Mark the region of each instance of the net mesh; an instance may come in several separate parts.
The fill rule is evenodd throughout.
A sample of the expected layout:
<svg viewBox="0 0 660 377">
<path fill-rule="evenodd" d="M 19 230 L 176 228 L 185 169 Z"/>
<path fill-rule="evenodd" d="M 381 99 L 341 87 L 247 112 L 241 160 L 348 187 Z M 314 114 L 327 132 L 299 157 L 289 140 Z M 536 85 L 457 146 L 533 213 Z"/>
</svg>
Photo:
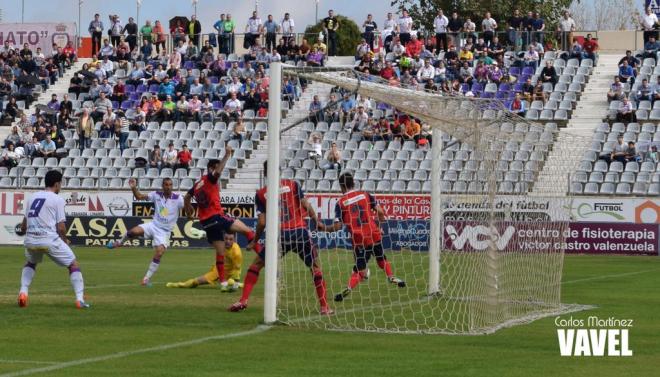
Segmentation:
<svg viewBox="0 0 660 377">
<path fill-rule="evenodd" d="M 385 221 L 374 221 L 382 234 L 382 240 L 374 244 L 356 239 L 346 226 L 336 232 L 310 232 L 311 242 L 318 248 L 316 260 L 326 285 L 326 295 L 336 313 L 331 316 L 319 315 L 318 280 L 311 277 L 309 268 L 291 253 L 283 254 L 278 274 L 278 319 L 287 324 L 345 331 L 463 334 L 481 334 L 544 317 L 583 309 L 587 306 L 561 304 L 561 281 L 563 258 L 569 227 L 570 198 L 566 194 L 568 163 L 579 160 L 587 141 L 570 134 L 572 143 L 558 142 L 558 129 L 541 124 L 533 124 L 507 110 L 499 100 L 444 96 L 392 85 L 379 79 L 350 71 L 332 72 L 315 69 L 284 70 L 286 74 L 336 86 L 393 106 L 431 126 L 435 143 L 442 143 L 441 181 L 430 185 L 441 185 L 441 227 L 433 233 L 429 220 L 430 210 L 403 216 L 406 208 L 430 206 L 430 190 L 404 195 L 394 190 L 373 195 L 385 214 Z M 327 224 L 333 223 L 337 202 L 351 208 L 349 201 L 339 193 L 307 195 Z M 434 235 L 440 236 L 440 290 L 429 296 L 430 265 L 428 240 Z M 359 270 L 356 249 L 372 250 L 367 267 L 358 278 L 358 282 L 347 294 L 347 287 L 355 284 L 354 271 Z M 301 241 L 283 232 L 280 241 L 283 247 Z M 382 246 L 393 275 L 379 258 L 378 246 Z M 353 216 L 377 218 L 376 211 L 365 214 L 362 206 Z M 340 218 L 342 223 L 352 223 L 354 218 Z M 431 152 L 427 151 L 423 160 L 431 160 Z M 343 296 L 341 302 L 332 300 L 339 295 Z"/>
</svg>

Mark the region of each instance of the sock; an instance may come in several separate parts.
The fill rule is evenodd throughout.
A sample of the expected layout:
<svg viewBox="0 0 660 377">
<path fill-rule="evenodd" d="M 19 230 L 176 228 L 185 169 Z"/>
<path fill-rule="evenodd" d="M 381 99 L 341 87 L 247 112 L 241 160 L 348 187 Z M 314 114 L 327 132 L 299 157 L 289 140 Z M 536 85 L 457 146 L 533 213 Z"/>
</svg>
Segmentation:
<svg viewBox="0 0 660 377">
<path fill-rule="evenodd" d="M 383 269 L 386 274 L 386 276 L 389 278 L 393 276 L 392 271 L 390 263 L 385 259 L 381 259 L 383 260 L 377 260 L 377 263 L 380 268 Z"/>
<path fill-rule="evenodd" d="M 36 272 L 36 265 L 28 261 L 23 268 L 21 278 L 21 285 L 19 293 L 23 293 L 27 294 L 30 285 Z"/>
<path fill-rule="evenodd" d="M 326 296 L 326 284 L 322 274 L 320 271 L 314 273 L 313 279 L 316 292 L 321 308 L 325 308 L 328 306 Z"/>
<path fill-rule="evenodd" d="M 84 285 L 82 273 L 78 267 L 69 268 L 70 275 L 70 279 L 77 301 L 84 301 Z"/>
<path fill-rule="evenodd" d="M 196 279 L 190 279 L 184 282 L 180 283 L 179 282 L 179 286 L 183 288 L 194 288 L 198 286 L 199 285 Z"/>
<path fill-rule="evenodd" d="M 362 279 L 361 278 L 361 274 L 360 276 L 359 272 L 352 272 L 352 273 L 349 280 L 348 287 L 348 288 L 353 289 L 357 286 Z"/>
<path fill-rule="evenodd" d="M 255 233 L 252 231 L 247 232 L 245 235 L 248 241 L 248 243 L 255 239 Z M 262 249 L 262 245 L 257 242 L 255 242 L 255 246 L 254 250 L 256 253 L 260 253 Z"/>
<path fill-rule="evenodd" d="M 151 279 L 151 278 L 158 268 L 160 263 L 160 259 L 154 258 L 153 258 L 151 263 L 150 264 L 146 273 L 145 276 L 146 279 Z"/>
<path fill-rule="evenodd" d="M 215 263 L 218 274 L 218 280 L 220 284 L 226 280 L 225 274 L 224 263 L 224 255 L 220 255 L 216 254 L 216 261 Z"/>
<path fill-rule="evenodd" d="M 247 303 L 250 294 L 254 286 L 257 282 L 259 277 L 260 270 L 259 266 L 251 265 L 248 270 L 245 279 L 244 286 L 241 297 L 240 302 Z"/>
</svg>

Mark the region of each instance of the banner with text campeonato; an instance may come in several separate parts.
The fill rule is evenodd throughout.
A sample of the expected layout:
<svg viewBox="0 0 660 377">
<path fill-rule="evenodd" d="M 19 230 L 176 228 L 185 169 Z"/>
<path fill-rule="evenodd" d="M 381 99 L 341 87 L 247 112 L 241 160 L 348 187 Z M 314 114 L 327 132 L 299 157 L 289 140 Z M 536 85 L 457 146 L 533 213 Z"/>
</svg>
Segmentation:
<svg viewBox="0 0 660 377">
<path fill-rule="evenodd" d="M 75 43 L 75 36 L 77 32 L 75 23 L 0 23 L 0 46 L 7 42 L 17 48 L 22 48 L 23 44 L 27 43 L 30 49 L 35 51 L 37 47 L 41 48 L 44 55 L 49 56 L 52 51 L 52 45 L 56 44 L 60 47 L 65 47 L 68 42 Z"/>
</svg>

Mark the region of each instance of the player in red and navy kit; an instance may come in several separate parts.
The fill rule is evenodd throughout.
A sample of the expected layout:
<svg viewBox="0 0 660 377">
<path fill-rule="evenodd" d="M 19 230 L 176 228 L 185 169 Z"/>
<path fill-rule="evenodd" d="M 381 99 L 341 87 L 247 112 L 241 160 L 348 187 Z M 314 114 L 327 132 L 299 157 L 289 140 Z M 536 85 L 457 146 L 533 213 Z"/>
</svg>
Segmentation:
<svg viewBox="0 0 660 377">
<path fill-rule="evenodd" d="M 295 252 L 311 271 L 316 292 L 320 305 L 320 314 L 329 315 L 334 312 L 328 307 L 326 296 L 326 286 L 318 259 L 316 247 L 313 242 L 305 218 L 310 217 L 314 223 L 318 222 L 316 213 L 310 204 L 305 198 L 302 190 L 297 182 L 292 180 L 282 179 L 280 183 L 280 244 L 283 253 Z M 257 256 L 247 272 L 242 293 L 241 299 L 230 307 L 230 311 L 237 312 L 246 309 L 249 296 L 258 279 L 259 273 L 264 266 L 265 258 L 265 250 L 261 249 Z M 256 238 L 251 242 L 256 245 L 258 240 L 264 232 L 266 223 L 266 198 L 267 186 L 256 191 L 255 202 L 259 213 L 257 223 Z M 264 164 L 264 177 L 267 173 L 266 162 Z"/>
<path fill-rule="evenodd" d="M 191 202 L 194 197 L 198 207 L 198 218 L 207 235 L 208 242 L 213 246 L 216 252 L 216 267 L 218 271 L 221 287 L 227 286 L 224 264 L 225 245 L 224 238 L 225 233 L 239 233 L 245 236 L 256 252 L 260 251 L 261 245 L 252 242 L 255 238 L 254 232 L 241 221 L 226 215 L 221 205 L 219 178 L 233 150 L 230 146 L 226 146 L 223 160 L 211 159 L 207 165 L 208 172 L 197 181 L 184 197 L 184 206 L 189 219 L 193 219 L 194 211 Z"/>
<path fill-rule="evenodd" d="M 382 234 L 379 223 L 385 220 L 385 214 L 372 195 L 364 191 L 354 190 L 354 180 L 351 173 L 347 172 L 340 175 L 339 182 L 343 195 L 336 204 L 335 211 L 335 221 L 333 225 L 327 226 L 318 222 L 318 230 L 333 232 L 341 230 L 344 225 L 351 234 L 354 251 L 355 264 L 347 288 L 335 296 L 335 301 L 342 301 L 360 282 L 368 277 L 367 265 L 371 257 L 375 257 L 378 265 L 386 274 L 389 282 L 402 288 L 406 286 L 405 282 L 393 275 L 391 266 L 384 253 L 382 242 Z"/>
</svg>

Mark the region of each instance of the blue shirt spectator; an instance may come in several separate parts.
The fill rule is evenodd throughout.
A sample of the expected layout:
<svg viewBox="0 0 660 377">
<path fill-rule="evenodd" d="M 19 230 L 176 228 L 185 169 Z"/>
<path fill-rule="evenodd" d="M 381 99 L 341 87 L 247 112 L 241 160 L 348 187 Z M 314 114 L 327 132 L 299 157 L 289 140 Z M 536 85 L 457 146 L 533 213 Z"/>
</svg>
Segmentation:
<svg viewBox="0 0 660 377">
<path fill-rule="evenodd" d="M 175 91 L 175 85 L 168 79 L 170 78 L 165 78 L 165 81 L 159 85 L 159 89 L 158 94 L 164 96 L 173 96 Z"/>
</svg>

